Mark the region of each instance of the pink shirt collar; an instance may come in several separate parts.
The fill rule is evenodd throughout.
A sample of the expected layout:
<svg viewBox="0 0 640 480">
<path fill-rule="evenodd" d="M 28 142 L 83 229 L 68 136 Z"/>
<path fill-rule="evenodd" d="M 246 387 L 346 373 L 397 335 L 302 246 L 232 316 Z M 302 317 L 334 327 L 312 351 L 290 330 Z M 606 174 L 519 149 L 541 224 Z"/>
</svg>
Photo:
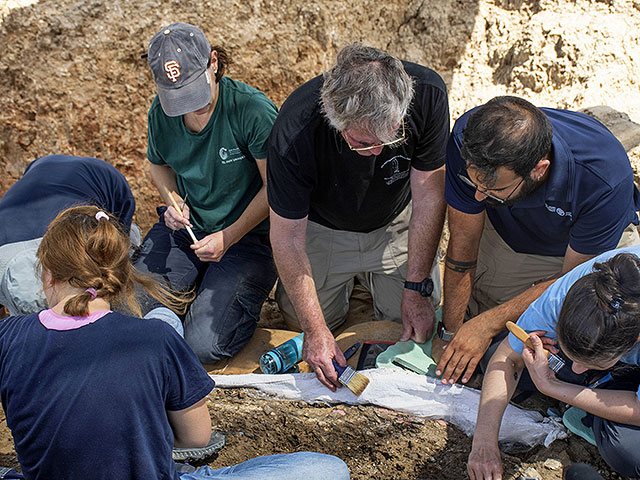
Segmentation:
<svg viewBox="0 0 640 480">
<path fill-rule="evenodd" d="M 99 311 L 84 317 L 78 317 L 58 315 L 50 309 L 39 312 L 39 320 L 44 327 L 50 330 L 56 330 L 60 331 L 76 329 L 95 322 L 112 311 L 108 310 Z"/>
</svg>

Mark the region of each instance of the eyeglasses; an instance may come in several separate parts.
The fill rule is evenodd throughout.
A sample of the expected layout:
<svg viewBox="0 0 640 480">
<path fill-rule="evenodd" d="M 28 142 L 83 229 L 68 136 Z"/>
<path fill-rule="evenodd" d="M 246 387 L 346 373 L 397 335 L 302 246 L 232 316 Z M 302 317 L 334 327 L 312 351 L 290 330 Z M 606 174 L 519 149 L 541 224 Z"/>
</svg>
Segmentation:
<svg viewBox="0 0 640 480">
<path fill-rule="evenodd" d="M 470 186 L 483 195 L 501 204 L 503 204 L 508 201 L 525 179 L 523 176 L 508 196 L 504 198 L 500 198 L 487 192 L 487 189 L 481 189 L 473 182 L 468 178 L 461 173 L 458 173 L 457 176 L 461 180 L 466 184 Z M 500 191 L 507 189 L 505 188 L 495 190 Z"/>
<path fill-rule="evenodd" d="M 397 139 L 390 142 L 382 143 L 368 146 L 360 147 L 356 147 L 352 146 L 348 139 L 347 135 L 342 135 L 346 142 L 350 150 L 358 152 L 359 151 L 368 151 L 380 148 L 381 147 L 393 145 L 404 141 L 406 137 L 405 132 L 405 122 L 403 118 L 401 125 L 402 127 L 402 133 L 401 137 L 397 138 Z"/>
</svg>

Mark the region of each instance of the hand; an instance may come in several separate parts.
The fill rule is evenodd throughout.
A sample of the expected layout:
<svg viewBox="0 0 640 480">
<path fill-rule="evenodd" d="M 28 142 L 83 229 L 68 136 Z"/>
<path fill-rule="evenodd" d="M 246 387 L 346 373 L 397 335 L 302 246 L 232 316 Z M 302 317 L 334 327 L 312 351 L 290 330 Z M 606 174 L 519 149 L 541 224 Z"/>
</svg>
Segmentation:
<svg viewBox="0 0 640 480">
<path fill-rule="evenodd" d="M 457 381 L 462 375 L 462 383 L 467 383 L 470 379 L 478 364 L 484 354 L 490 345 L 493 335 L 491 332 L 487 331 L 480 317 L 475 317 L 462 325 L 455 334 L 453 338 L 446 347 L 437 365 L 436 370 L 436 375 L 442 375 L 441 382 L 452 384 Z"/>
<path fill-rule="evenodd" d="M 191 245 L 191 247 L 200 260 L 204 262 L 216 262 L 220 261 L 226 252 L 230 245 L 226 244 L 225 245 L 224 231 L 219 231 L 206 236 L 197 242 Z"/>
<path fill-rule="evenodd" d="M 406 341 L 411 339 L 420 344 L 425 343 L 428 338 L 433 334 L 435 323 L 435 311 L 432 303 L 430 297 L 424 297 L 418 292 L 406 289 L 403 293 L 401 305 L 401 311 L 403 327 L 403 332 L 399 341 Z"/>
<path fill-rule="evenodd" d="M 525 345 L 523 347 L 522 357 L 526 367 L 534 383 L 540 392 L 544 394 L 549 391 L 550 387 L 556 380 L 555 374 L 549 367 L 547 357 L 544 351 L 544 347 L 543 340 L 538 336 L 538 332 L 534 332 L 530 334 L 530 340 L 534 347 L 533 350 Z"/>
<path fill-rule="evenodd" d="M 176 231 L 177 230 L 182 229 L 187 225 L 191 227 L 192 226 L 189 221 L 190 215 L 189 208 L 185 203 L 182 214 L 176 210 L 173 206 L 168 206 L 168 207 L 164 214 L 164 221 L 166 226 L 172 230 Z M 177 199 L 178 204 L 182 202 L 182 199 Z"/>
<path fill-rule="evenodd" d="M 302 357 L 314 370 L 317 376 L 318 380 L 330 389 L 335 392 L 337 387 L 341 387 L 335 367 L 333 366 L 332 359 L 342 366 L 346 366 L 346 360 L 329 329 L 325 326 L 324 328 L 313 331 L 305 332 L 303 343 Z"/>
<path fill-rule="evenodd" d="M 475 442 L 468 459 L 467 468 L 470 480 L 502 480 L 502 464 L 499 449 L 495 446 L 489 446 L 484 442 L 482 446 L 476 447 Z"/>
</svg>

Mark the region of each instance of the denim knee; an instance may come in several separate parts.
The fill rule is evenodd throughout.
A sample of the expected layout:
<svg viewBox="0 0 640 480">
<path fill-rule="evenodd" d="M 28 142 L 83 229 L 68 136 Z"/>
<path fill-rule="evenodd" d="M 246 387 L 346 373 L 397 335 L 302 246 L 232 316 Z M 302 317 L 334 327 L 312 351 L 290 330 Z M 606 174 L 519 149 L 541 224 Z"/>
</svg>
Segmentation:
<svg viewBox="0 0 640 480">
<path fill-rule="evenodd" d="M 622 475 L 635 478 L 640 476 L 640 449 L 637 448 L 640 441 L 640 427 L 622 424 L 614 422 L 598 417 L 594 417 L 593 422 L 593 428 L 598 449 L 601 455 L 610 467 Z"/>
</svg>

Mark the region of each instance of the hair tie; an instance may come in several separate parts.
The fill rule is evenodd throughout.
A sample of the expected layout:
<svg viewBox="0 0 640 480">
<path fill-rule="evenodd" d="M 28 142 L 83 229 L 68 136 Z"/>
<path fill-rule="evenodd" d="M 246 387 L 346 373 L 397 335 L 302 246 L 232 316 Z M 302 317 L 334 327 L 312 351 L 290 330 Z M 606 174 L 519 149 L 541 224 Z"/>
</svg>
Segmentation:
<svg viewBox="0 0 640 480">
<path fill-rule="evenodd" d="M 91 297 L 91 300 L 93 300 L 97 297 L 97 293 L 95 289 L 90 287 L 85 290 L 85 292 L 90 293 Z M 101 211 L 100 213 L 102 213 Z"/>
<path fill-rule="evenodd" d="M 613 313 L 617 313 L 621 311 L 623 304 L 624 306 L 625 300 L 621 296 L 615 295 L 614 295 L 609 303 L 610 308 L 613 310 Z"/>
<path fill-rule="evenodd" d="M 98 222 L 99 221 L 103 218 L 107 220 L 109 220 L 109 216 L 103 211 L 99 211 L 95 214 L 95 218 Z"/>
</svg>

